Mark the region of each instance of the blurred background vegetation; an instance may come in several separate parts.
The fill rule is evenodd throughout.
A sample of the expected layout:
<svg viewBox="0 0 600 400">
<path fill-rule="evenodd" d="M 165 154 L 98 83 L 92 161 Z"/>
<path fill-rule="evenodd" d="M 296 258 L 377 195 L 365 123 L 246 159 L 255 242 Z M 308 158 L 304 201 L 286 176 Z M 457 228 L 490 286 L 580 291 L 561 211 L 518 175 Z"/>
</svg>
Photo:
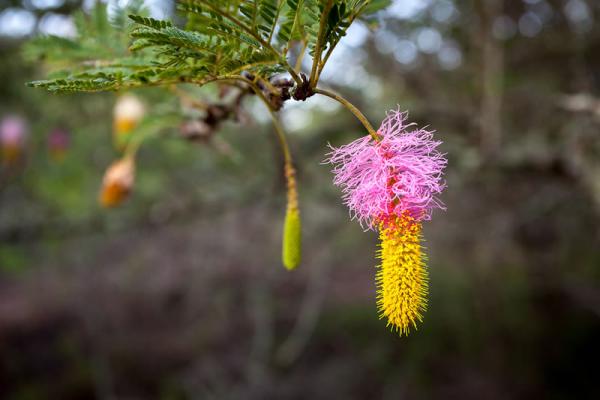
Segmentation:
<svg viewBox="0 0 600 400">
<path fill-rule="evenodd" d="M 21 117 L 27 128 L 20 156 L 0 169 L 0 398 L 12 399 L 204 399 L 595 398 L 600 344 L 600 3 L 592 0 L 397 0 L 379 16 L 379 29 L 372 32 L 360 23 L 353 26 L 324 73 L 323 83 L 343 93 L 377 125 L 388 109 L 410 110 L 410 120 L 435 128 L 449 159 L 445 200 L 449 211 L 437 213 L 425 227 L 431 278 L 430 306 L 423 325 L 408 337 L 398 338 L 377 317 L 374 296 L 375 237 L 350 221 L 324 160 L 328 142 L 337 146 L 365 134 L 352 115 L 328 99 L 313 97 L 305 103 L 287 103 L 282 113 L 297 163 L 303 224 L 304 262 L 296 272 L 285 272 L 279 257 L 285 197 L 280 155 L 266 114 L 253 98 L 243 100 L 247 119 L 223 125 L 215 137 L 195 144 L 183 139 L 177 122 L 140 149 L 137 179 L 131 199 L 119 209 L 105 210 L 96 204 L 103 171 L 118 156 L 112 142 L 114 93 L 59 96 L 24 87 L 25 82 L 45 75 L 43 62 L 23 57 L 23 42 L 37 34 L 74 35 L 72 12 L 91 9 L 94 1 L 64 0 L 0 1 L 0 119 Z M 157 89 L 136 91 L 146 104 L 177 105 L 178 99 Z M 147 3 L 154 17 L 171 17 L 174 4 L 159 0 Z"/>
</svg>

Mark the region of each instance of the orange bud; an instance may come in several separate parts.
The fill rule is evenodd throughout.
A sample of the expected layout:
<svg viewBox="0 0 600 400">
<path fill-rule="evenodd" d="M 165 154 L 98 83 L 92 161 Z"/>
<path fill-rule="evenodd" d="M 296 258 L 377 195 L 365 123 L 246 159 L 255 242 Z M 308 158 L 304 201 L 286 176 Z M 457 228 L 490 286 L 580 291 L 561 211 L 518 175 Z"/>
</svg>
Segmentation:
<svg viewBox="0 0 600 400">
<path fill-rule="evenodd" d="M 115 134 L 120 135 L 124 135 L 130 133 L 137 125 L 138 121 L 131 119 L 122 118 L 120 119 L 115 119 L 114 122 L 114 128 Z"/>
<path fill-rule="evenodd" d="M 144 116 L 145 112 L 145 108 L 142 102 L 135 96 L 131 94 L 126 94 L 119 97 L 114 107 L 113 113 L 114 119 L 113 124 L 114 136 L 114 140 L 117 147 L 121 148 L 126 144 L 130 134 L 138 125 Z"/>
<path fill-rule="evenodd" d="M 135 177 L 135 165 L 132 157 L 126 157 L 111 164 L 105 173 L 103 180 L 101 192 L 99 198 L 100 204 L 104 207 L 115 207 L 121 204 L 128 196 L 133 186 Z"/>
</svg>

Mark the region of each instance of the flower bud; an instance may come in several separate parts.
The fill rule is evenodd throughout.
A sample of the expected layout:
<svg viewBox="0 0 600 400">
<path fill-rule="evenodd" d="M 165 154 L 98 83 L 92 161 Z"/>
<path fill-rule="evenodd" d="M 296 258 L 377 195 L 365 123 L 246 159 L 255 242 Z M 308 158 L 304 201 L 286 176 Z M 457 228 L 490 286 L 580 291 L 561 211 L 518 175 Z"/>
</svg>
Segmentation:
<svg viewBox="0 0 600 400">
<path fill-rule="evenodd" d="M 119 205 L 127 198 L 133 187 L 135 176 L 135 165 L 132 157 L 126 157 L 111 164 L 105 173 L 102 184 L 102 187 L 99 199 L 100 203 L 103 207 L 115 207 Z"/>
<path fill-rule="evenodd" d="M 64 158 L 70 142 L 69 132 L 65 130 L 60 128 L 56 128 L 49 133 L 47 140 L 47 145 L 50 156 L 53 160 L 58 161 L 62 160 Z"/>
<path fill-rule="evenodd" d="M 293 270 L 300 264 L 301 258 L 301 223 L 298 202 L 297 186 L 294 169 L 290 164 L 286 164 L 285 169 L 285 174 L 287 182 L 287 210 L 284 225 L 282 244 L 282 261 L 285 267 L 289 270 Z"/>
<path fill-rule="evenodd" d="M 24 148 L 26 133 L 26 124 L 24 120 L 19 117 L 13 116 L 5 117 L 0 124 L 0 145 L 3 163 L 7 165 L 13 164 L 18 160 L 22 153 Z"/>
<path fill-rule="evenodd" d="M 287 270 L 294 270 L 300 263 L 301 259 L 301 222 L 299 213 L 297 209 L 288 209 L 285 216 L 283 238 L 282 261 Z"/>
<path fill-rule="evenodd" d="M 144 116 L 145 112 L 145 108 L 142 102 L 135 96 L 131 94 L 126 94 L 119 97 L 115 105 L 113 113 L 114 117 L 114 139 L 117 147 L 123 147 L 129 138 L 130 134 L 138 125 Z"/>
</svg>

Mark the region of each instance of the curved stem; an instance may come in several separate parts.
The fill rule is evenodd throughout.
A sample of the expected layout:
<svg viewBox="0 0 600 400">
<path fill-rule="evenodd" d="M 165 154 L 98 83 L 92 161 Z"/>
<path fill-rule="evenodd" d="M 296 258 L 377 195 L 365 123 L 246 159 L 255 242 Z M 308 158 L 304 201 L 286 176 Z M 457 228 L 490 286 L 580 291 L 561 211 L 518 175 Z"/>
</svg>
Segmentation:
<svg viewBox="0 0 600 400">
<path fill-rule="evenodd" d="M 179 121 L 179 115 L 171 114 L 161 116 L 158 118 L 155 117 L 150 128 L 148 126 L 144 126 L 144 122 L 142 122 L 131 132 L 133 135 L 126 145 L 123 151 L 123 156 L 135 157 L 137 153 L 144 141 L 161 133 L 165 129 L 172 127 L 176 121 Z"/>
<path fill-rule="evenodd" d="M 139 140 L 131 140 L 127 145 L 125 148 L 124 152 L 124 156 L 135 158 L 139 149 L 140 148 L 143 141 L 138 139 Z"/>
<path fill-rule="evenodd" d="M 314 88 L 314 92 L 331 98 L 339 102 L 340 103 L 355 115 L 367 130 L 374 140 L 379 141 L 380 139 L 376 131 L 362 112 L 347 100 L 341 96 L 333 92 L 318 88 Z"/>
<path fill-rule="evenodd" d="M 285 58 L 281 60 L 284 61 L 286 65 L 286 68 L 288 72 L 292 77 L 294 81 L 298 84 L 302 84 L 302 80 L 296 71 L 291 66 L 287 60 L 287 58 Z"/>
<path fill-rule="evenodd" d="M 271 116 L 272 122 L 277 136 L 283 153 L 284 159 L 286 165 L 292 165 L 292 160 L 291 153 L 289 147 L 283 128 L 272 106 L 268 100 L 267 100 L 262 92 L 255 84 L 255 83 L 247 79 L 242 77 L 242 79 L 249 83 L 255 92 L 263 102 L 267 108 Z"/>
<path fill-rule="evenodd" d="M 275 130 L 283 152 L 285 164 L 290 166 L 292 163 L 292 159 L 291 155 L 285 134 L 282 126 L 274 111 L 269 107 L 269 110 Z"/>
</svg>

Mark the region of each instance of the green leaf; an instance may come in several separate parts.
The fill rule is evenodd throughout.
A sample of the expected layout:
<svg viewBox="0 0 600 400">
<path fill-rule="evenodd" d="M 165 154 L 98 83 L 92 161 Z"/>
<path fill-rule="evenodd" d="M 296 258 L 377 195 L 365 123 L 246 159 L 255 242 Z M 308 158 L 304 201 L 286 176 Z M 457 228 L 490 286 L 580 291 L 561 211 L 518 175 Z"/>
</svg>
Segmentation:
<svg viewBox="0 0 600 400">
<path fill-rule="evenodd" d="M 392 2 L 391 0 L 371 0 L 364 10 L 363 14 L 366 16 L 375 13 L 388 7 Z"/>
<path fill-rule="evenodd" d="M 152 18 L 135 15 L 129 15 L 129 18 L 136 23 L 144 26 L 158 30 L 173 26 L 171 22 L 162 20 L 157 20 Z"/>
<path fill-rule="evenodd" d="M 324 23 L 321 47 L 321 65 L 344 35 L 352 22 L 358 17 L 385 7 L 390 1 L 372 0 L 186 0 L 179 3 L 177 8 L 188 16 L 185 28 L 170 22 L 127 12 L 140 10 L 142 0 L 133 0 L 129 6 L 113 9 L 109 20 L 105 4 L 98 2 L 89 15 L 81 11 L 74 16 L 78 35 L 74 40 L 50 36 L 37 38 L 29 42 L 25 48 L 25 54 L 30 60 L 41 59 L 57 63 L 60 68 L 51 79 L 32 82 L 32 86 L 41 87 L 54 92 L 114 90 L 131 87 L 189 82 L 201 83 L 207 80 L 248 71 L 267 80 L 289 68 L 286 57 L 288 49 L 297 41 L 303 41 L 314 54 L 321 19 Z M 328 9 L 327 15 L 322 15 Z"/>
</svg>

